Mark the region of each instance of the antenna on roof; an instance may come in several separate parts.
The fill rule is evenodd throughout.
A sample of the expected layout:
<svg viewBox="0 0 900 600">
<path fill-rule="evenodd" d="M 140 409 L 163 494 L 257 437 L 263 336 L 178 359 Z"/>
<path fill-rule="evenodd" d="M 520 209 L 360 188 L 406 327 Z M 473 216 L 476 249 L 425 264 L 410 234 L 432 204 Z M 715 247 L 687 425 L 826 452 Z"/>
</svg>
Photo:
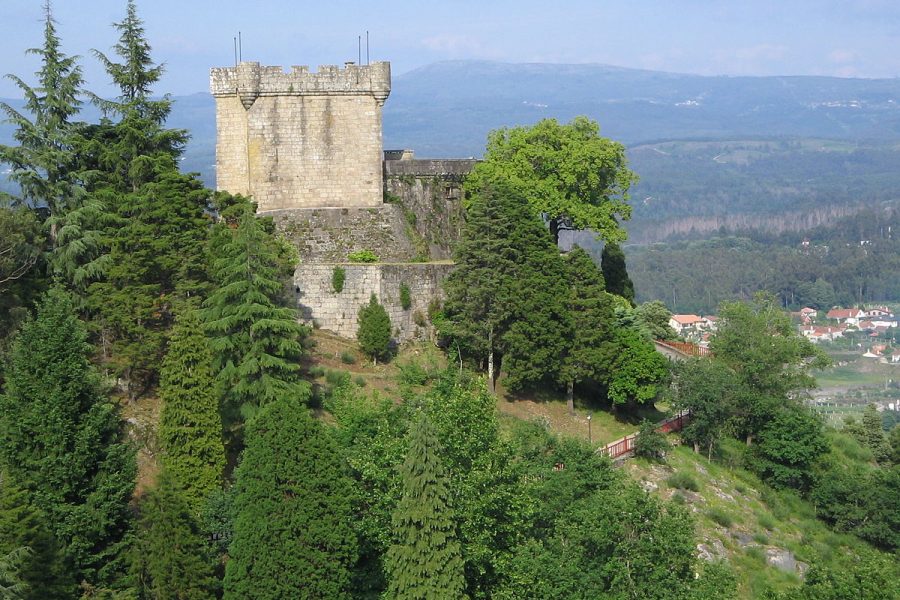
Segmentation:
<svg viewBox="0 0 900 600">
<path fill-rule="evenodd" d="M 369 32 L 370 31 L 366 30 L 366 54 L 367 58 L 366 63 L 367 67 L 369 64 Z"/>
<path fill-rule="evenodd" d="M 233 37 L 234 55 L 234 62 L 235 66 L 237 66 L 239 61 L 238 60 L 238 44 L 237 37 L 235 36 Z"/>
<path fill-rule="evenodd" d="M 238 35 L 238 56 L 240 61 L 242 62 L 242 40 L 241 33 L 239 30 Z"/>
<path fill-rule="evenodd" d="M 361 36 L 358 36 L 358 58 L 357 65 L 361 65 L 362 64 L 361 59 Z"/>
</svg>

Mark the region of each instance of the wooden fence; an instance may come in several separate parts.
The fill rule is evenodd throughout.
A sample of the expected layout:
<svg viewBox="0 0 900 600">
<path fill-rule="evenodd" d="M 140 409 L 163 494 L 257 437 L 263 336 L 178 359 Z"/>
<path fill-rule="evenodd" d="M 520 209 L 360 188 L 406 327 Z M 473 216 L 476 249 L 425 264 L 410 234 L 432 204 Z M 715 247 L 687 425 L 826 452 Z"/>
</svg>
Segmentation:
<svg viewBox="0 0 900 600">
<path fill-rule="evenodd" d="M 633 452 L 638 434 L 639 433 L 633 433 L 610 443 L 598 449 L 597 452 L 603 455 L 608 456 L 613 460 Z M 666 419 L 656 424 L 656 431 L 663 433 L 679 432 L 690 419 L 690 413 L 685 412 Z"/>
</svg>

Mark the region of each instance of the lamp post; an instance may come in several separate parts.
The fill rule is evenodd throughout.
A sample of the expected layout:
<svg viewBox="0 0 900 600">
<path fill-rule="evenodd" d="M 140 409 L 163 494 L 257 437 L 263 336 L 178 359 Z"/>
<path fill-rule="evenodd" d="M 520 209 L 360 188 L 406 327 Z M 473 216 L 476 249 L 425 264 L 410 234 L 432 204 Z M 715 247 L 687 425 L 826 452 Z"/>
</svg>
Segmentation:
<svg viewBox="0 0 900 600">
<path fill-rule="evenodd" d="M 587 417 L 588 426 L 589 440 L 589 444 L 592 444 L 592 437 L 591 424 L 592 416 L 590 413 Z"/>
</svg>

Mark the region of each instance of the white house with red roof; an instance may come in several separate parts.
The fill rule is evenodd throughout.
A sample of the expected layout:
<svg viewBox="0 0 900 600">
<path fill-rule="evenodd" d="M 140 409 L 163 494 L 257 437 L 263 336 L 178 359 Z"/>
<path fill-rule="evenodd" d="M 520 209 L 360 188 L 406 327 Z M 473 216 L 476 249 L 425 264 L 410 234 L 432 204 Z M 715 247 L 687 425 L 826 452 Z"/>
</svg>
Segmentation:
<svg viewBox="0 0 900 600">
<path fill-rule="evenodd" d="M 866 316 L 864 311 L 856 308 L 851 308 L 847 309 L 841 308 L 836 308 L 829 311 L 826 315 L 827 318 L 836 320 L 840 323 L 844 323 L 849 325 L 858 326 L 860 321 Z"/>
<path fill-rule="evenodd" d="M 701 316 L 690 314 L 673 314 L 669 321 L 669 326 L 681 335 L 688 331 L 694 331 L 698 330 L 703 320 Z"/>
</svg>

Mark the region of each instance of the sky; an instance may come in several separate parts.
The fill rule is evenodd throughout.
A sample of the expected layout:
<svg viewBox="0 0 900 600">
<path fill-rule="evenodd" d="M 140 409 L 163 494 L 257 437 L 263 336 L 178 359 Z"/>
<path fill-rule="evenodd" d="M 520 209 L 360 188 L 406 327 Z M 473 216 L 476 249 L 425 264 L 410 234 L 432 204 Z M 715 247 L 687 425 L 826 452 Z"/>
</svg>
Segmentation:
<svg viewBox="0 0 900 600">
<path fill-rule="evenodd" d="M 166 73 L 156 92 L 182 95 L 208 90 L 208 68 L 234 64 L 234 37 L 241 31 L 243 59 L 270 65 L 337 64 L 357 59 L 358 37 L 369 32 L 371 60 L 390 60 L 394 76 L 439 60 L 476 59 L 512 62 L 590 63 L 707 75 L 816 75 L 887 78 L 900 77 L 900 0 L 564 0 L 557 2 L 522 0 L 367 1 L 334 0 L 315 2 L 277 0 L 137 0 L 156 61 L 166 64 Z M 53 0 L 53 10 L 65 52 L 79 56 L 89 89 L 102 95 L 114 95 L 91 49 L 109 52 L 118 37 L 111 24 L 122 19 L 126 0 Z M 43 0 L 0 0 L 0 74 L 15 73 L 30 83 L 39 63 L 24 50 L 42 44 Z M 12 81 L 0 80 L 0 97 L 19 96 Z"/>
</svg>

